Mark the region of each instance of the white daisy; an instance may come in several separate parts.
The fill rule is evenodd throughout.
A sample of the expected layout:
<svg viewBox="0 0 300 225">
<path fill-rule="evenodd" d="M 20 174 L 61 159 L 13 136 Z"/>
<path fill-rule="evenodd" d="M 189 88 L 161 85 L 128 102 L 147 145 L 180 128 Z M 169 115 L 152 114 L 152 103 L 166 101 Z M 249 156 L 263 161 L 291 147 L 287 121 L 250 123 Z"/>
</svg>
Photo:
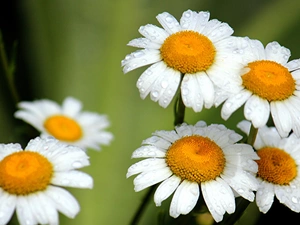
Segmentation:
<svg viewBox="0 0 300 225">
<path fill-rule="evenodd" d="M 89 165 L 88 157 L 84 151 L 78 147 L 67 145 L 51 137 L 45 138 L 37 137 L 29 142 L 24 151 L 19 144 L 0 144 L 0 224 L 7 224 L 16 208 L 16 214 L 21 225 L 46 224 L 54 225 L 59 223 L 58 215 L 58 211 L 71 218 L 74 218 L 80 209 L 78 202 L 69 192 L 59 186 L 75 187 L 80 188 L 92 188 L 93 184 L 92 178 L 88 175 L 76 169 Z"/>
<path fill-rule="evenodd" d="M 106 128 L 110 125 L 106 115 L 101 115 L 97 113 L 82 111 L 82 105 L 80 101 L 71 97 L 67 97 L 63 102 L 61 107 L 56 102 L 46 99 L 29 102 L 25 101 L 18 104 L 19 110 L 15 113 L 15 117 L 23 120 L 30 124 L 39 131 L 40 131 L 42 136 L 52 136 L 61 141 L 70 144 L 78 146 L 84 149 L 91 148 L 99 150 L 101 145 L 108 145 L 114 137 L 111 133 L 104 130 Z"/>
<path fill-rule="evenodd" d="M 183 14 L 179 23 L 173 16 L 166 12 L 159 14 L 157 19 L 163 28 L 158 27 L 150 24 L 140 27 L 139 32 L 145 37 L 134 39 L 127 44 L 130 46 L 144 48 L 127 55 L 122 62 L 124 74 L 139 67 L 152 64 L 140 77 L 137 82 L 137 87 L 143 100 L 150 92 L 150 97 L 154 102 L 158 101 L 159 105 L 163 107 L 167 107 L 173 98 L 180 84 L 182 99 L 186 107 L 191 107 L 196 112 L 202 111 L 203 105 L 209 109 L 214 104 L 214 87 L 213 82 L 220 79 L 228 74 L 237 73 L 236 66 L 237 62 L 234 58 L 238 56 L 238 51 L 232 51 L 237 48 L 235 45 L 235 38 L 231 36 L 233 29 L 226 23 L 221 22 L 215 19 L 209 20 L 210 13 L 202 11 L 198 13 L 187 9 Z"/>
<path fill-rule="evenodd" d="M 274 127 L 267 127 L 265 126 L 258 129 L 258 132 L 254 146 L 260 158 L 257 162 L 258 166 L 257 180 L 259 181 L 259 187 L 256 194 L 256 202 L 261 212 L 266 213 L 268 212 L 272 205 L 274 200 L 274 196 L 283 204 L 285 205 L 295 212 L 300 212 L 300 173 L 299 169 L 300 163 L 300 139 L 293 134 L 286 138 L 282 138 Z M 249 134 L 250 122 L 244 121 L 238 124 L 238 127 L 246 133 Z"/>
<path fill-rule="evenodd" d="M 300 137 L 300 86 L 300 61 L 299 59 L 288 62 L 290 55 L 290 50 L 280 45 L 276 42 L 267 43 L 266 49 L 259 40 L 251 40 L 248 38 L 240 38 L 240 42 L 245 46 L 244 51 L 244 57 L 241 57 L 241 63 L 240 76 L 228 76 L 223 79 L 231 79 L 225 91 L 218 94 L 218 98 L 215 103 L 216 107 L 226 99 L 221 111 L 222 118 L 226 120 L 231 116 L 231 114 L 244 104 L 244 115 L 246 119 L 252 122 L 255 128 L 265 126 L 271 114 L 275 125 L 279 133 L 282 137 L 286 137 L 292 129 Z M 227 92 L 229 89 L 231 93 Z"/>
<path fill-rule="evenodd" d="M 225 212 L 232 213 L 235 211 L 235 193 L 250 201 L 254 201 L 254 195 L 253 190 L 257 190 L 257 182 L 254 175 L 257 171 L 257 165 L 254 160 L 258 159 L 258 157 L 250 145 L 235 143 L 242 138 L 238 134 L 222 125 L 214 125 L 206 126 L 205 122 L 199 121 L 195 126 L 184 124 L 178 126 L 172 131 L 156 131 L 153 136 L 142 142 L 143 146 L 134 151 L 132 158 L 147 158 L 131 166 L 128 170 L 127 177 L 140 173 L 134 180 L 135 191 L 139 191 L 158 183 L 162 182 L 158 187 L 154 195 L 154 200 L 157 206 L 158 206 L 174 192 L 170 207 L 170 215 L 175 218 L 182 214 L 187 214 L 193 209 L 197 202 L 201 191 L 205 202 L 209 210 L 213 217 L 217 222 L 221 221 Z"/>
</svg>

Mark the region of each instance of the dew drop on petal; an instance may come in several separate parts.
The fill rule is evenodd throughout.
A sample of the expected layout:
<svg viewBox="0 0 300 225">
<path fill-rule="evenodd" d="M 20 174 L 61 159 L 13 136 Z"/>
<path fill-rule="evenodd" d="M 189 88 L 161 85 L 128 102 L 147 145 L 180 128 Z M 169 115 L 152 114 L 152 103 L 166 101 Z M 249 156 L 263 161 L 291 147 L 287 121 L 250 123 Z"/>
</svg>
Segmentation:
<svg viewBox="0 0 300 225">
<path fill-rule="evenodd" d="M 80 161 L 76 161 L 72 163 L 72 166 L 75 168 L 81 168 L 82 167 L 82 163 Z"/>
<path fill-rule="evenodd" d="M 298 203 L 298 199 L 296 197 L 292 197 L 292 199 L 291 199 L 293 203 Z"/>
<path fill-rule="evenodd" d="M 155 91 L 150 94 L 155 98 L 157 98 L 159 93 L 157 92 L 159 91 Z"/>
<path fill-rule="evenodd" d="M 171 16 L 167 16 L 165 19 L 166 22 L 168 23 L 172 23 L 173 21 L 173 17 Z"/>
</svg>

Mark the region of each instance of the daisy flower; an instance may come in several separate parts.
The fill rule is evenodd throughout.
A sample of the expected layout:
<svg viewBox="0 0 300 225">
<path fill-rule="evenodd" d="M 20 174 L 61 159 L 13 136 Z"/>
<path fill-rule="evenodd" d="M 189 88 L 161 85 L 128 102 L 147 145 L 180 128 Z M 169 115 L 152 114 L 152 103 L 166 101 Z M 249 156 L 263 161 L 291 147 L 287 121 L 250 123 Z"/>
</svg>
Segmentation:
<svg viewBox="0 0 300 225">
<path fill-rule="evenodd" d="M 134 180 L 135 191 L 140 191 L 148 187 L 161 182 L 155 192 L 154 197 L 154 201 L 158 207 L 162 202 L 174 193 L 170 207 L 170 215 L 175 218 L 182 214 L 188 214 L 195 206 L 198 200 L 201 190 L 203 198 L 213 218 L 218 222 L 222 220 L 225 213 L 233 213 L 235 210 L 235 195 L 237 194 L 250 201 L 254 201 L 254 195 L 253 191 L 257 189 L 257 182 L 254 175 L 257 171 L 257 165 L 254 160 L 258 160 L 258 157 L 250 145 L 235 143 L 243 137 L 222 125 L 213 124 L 207 127 L 204 121 L 199 121 L 195 126 L 184 124 L 178 126 L 172 131 L 156 131 L 153 136 L 143 141 L 143 146 L 134 151 L 132 155 L 133 158 L 147 158 L 130 166 L 127 173 L 127 177 L 137 174 L 139 174 Z"/>
<path fill-rule="evenodd" d="M 52 136 L 61 141 L 70 144 L 75 145 L 84 149 L 89 148 L 100 150 L 100 145 L 108 145 L 114 137 L 111 133 L 104 130 L 105 128 L 109 127 L 110 124 L 106 116 L 91 112 L 82 111 L 82 103 L 76 99 L 68 96 L 63 102 L 61 107 L 56 102 L 46 99 L 29 102 L 25 101 L 18 104 L 19 110 L 15 113 L 15 117 L 21 119 L 30 124 L 39 131 L 40 131 L 42 136 Z"/>
<path fill-rule="evenodd" d="M 290 208 L 293 211 L 300 213 L 300 173 L 299 169 L 300 163 L 300 139 L 293 134 L 286 138 L 281 138 L 275 127 L 269 127 L 265 126 L 258 129 L 258 132 L 254 146 L 260 158 L 257 162 L 258 166 L 257 179 L 259 182 L 259 186 L 256 195 L 256 203 L 260 211 L 264 213 L 268 212 L 272 205 L 274 200 L 274 196 L 283 204 Z M 246 133 L 249 134 L 250 126 L 250 122 L 244 121 L 237 126 Z"/>
<path fill-rule="evenodd" d="M 187 9 L 183 14 L 179 23 L 173 16 L 166 12 L 160 14 L 156 17 L 163 28 L 150 24 L 140 27 L 139 32 L 145 37 L 135 39 L 129 42 L 127 45 L 144 49 L 136 51 L 126 56 L 122 63 L 124 73 L 143 66 L 153 64 L 147 69 L 143 73 L 138 79 L 137 84 L 142 100 L 150 93 L 150 98 L 164 108 L 169 105 L 180 85 L 182 99 L 186 107 L 190 107 L 196 112 L 201 111 L 203 107 L 210 108 L 214 102 L 214 86 L 213 81 L 221 78 L 231 73 L 236 73 L 236 59 L 238 51 L 232 51 L 236 49 L 234 36 L 232 38 L 233 29 L 226 23 L 221 22 L 215 19 L 209 20 L 210 13 L 202 11 L 198 13 Z"/>
<path fill-rule="evenodd" d="M 80 209 L 78 202 L 71 194 L 60 186 L 83 188 L 92 188 L 93 184 L 92 178 L 88 175 L 76 169 L 89 165 L 88 157 L 84 151 L 78 147 L 67 145 L 51 137 L 45 138 L 37 137 L 29 142 L 24 151 L 19 144 L 0 144 L 0 224 L 7 224 L 12 216 L 15 210 L 20 224 L 22 225 L 35 224 L 48 224 L 52 225 L 59 224 L 58 211 L 71 218 L 74 218 Z"/>
<path fill-rule="evenodd" d="M 254 127 L 257 128 L 265 126 L 271 114 L 276 128 L 281 136 L 285 137 L 293 130 L 300 137 L 300 86 L 300 59 L 294 60 L 288 62 L 290 55 L 290 50 L 280 45 L 276 42 L 271 42 L 264 47 L 261 42 L 247 38 L 239 38 L 245 47 L 241 63 L 240 76 L 228 76 L 223 79 L 231 79 L 228 85 L 227 90 L 231 89 L 231 93 L 222 92 L 218 94 L 219 98 L 215 103 L 217 107 L 222 101 L 226 100 L 222 107 L 221 114 L 222 118 L 226 120 L 231 116 L 231 114 L 244 104 L 244 115 L 247 120 L 251 121 Z"/>
</svg>

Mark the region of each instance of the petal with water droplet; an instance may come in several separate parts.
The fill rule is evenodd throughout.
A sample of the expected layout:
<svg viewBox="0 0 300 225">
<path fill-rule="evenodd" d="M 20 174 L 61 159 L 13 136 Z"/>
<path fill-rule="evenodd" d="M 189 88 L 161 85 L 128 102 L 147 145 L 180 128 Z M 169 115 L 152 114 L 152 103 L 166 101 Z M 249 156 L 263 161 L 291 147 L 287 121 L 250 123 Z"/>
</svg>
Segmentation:
<svg viewBox="0 0 300 225">
<path fill-rule="evenodd" d="M 175 175 L 173 175 L 164 181 L 160 184 L 155 192 L 154 197 L 154 201 L 156 204 L 156 206 L 160 206 L 162 202 L 163 201 L 169 197 L 176 189 L 180 183 L 181 179 Z"/>
<path fill-rule="evenodd" d="M 186 180 L 183 180 L 181 184 L 180 184 L 175 192 L 171 202 L 170 209 L 170 215 L 175 218 L 179 216 L 181 214 L 185 215 L 189 213 L 195 206 L 198 200 L 200 193 L 199 185 L 195 182 L 191 182 Z"/>
<path fill-rule="evenodd" d="M 271 60 L 279 63 L 283 65 L 284 67 L 287 62 L 291 54 L 290 50 L 280 45 L 278 42 L 275 41 L 273 42 L 268 43 L 265 49 L 266 58 L 267 60 Z"/>
<path fill-rule="evenodd" d="M 159 22 L 166 31 L 170 34 L 176 33 L 177 32 L 181 30 L 180 24 L 178 22 L 172 15 L 166 12 L 163 12 L 156 17 Z"/>
<path fill-rule="evenodd" d="M 93 186 L 93 180 L 91 176 L 83 172 L 74 170 L 73 171 L 61 172 L 57 172 L 55 173 L 53 179 L 52 177 L 51 183 L 56 185 L 72 187 L 83 188 L 92 188 Z"/>
</svg>

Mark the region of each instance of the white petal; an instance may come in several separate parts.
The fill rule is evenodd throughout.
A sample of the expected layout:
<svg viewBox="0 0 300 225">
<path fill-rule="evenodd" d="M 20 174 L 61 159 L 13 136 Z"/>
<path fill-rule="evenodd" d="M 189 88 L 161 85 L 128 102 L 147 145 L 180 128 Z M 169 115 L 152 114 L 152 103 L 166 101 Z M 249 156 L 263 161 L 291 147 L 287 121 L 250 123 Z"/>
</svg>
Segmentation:
<svg viewBox="0 0 300 225">
<path fill-rule="evenodd" d="M 16 212 L 18 219 L 19 223 L 22 225 L 33 225 L 38 224 L 38 222 L 35 217 L 33 213 L 30 208 L 30 196 L 18 196 L 17 201 L 16 208 Z"/>
<path fill-rule="evenodd" d="M 232 96 L 226 100 L 222 107 L 221 112 L 221 117 L 225 120 L 227 120 L 232 114 L 234 112 L 244 104 L 251 95 L 251 93 L 250 92 L 246 90 L 242 90 L 242 91 Z"/>
<path fill-rule="evenodd" d="M 271 207 L 273 203 L 274 199 L 274 191 L 273 184 L 271 184 L 267 182 L 263 182 L 260 184 L 260 188 L 257 190 L 256 197 L 256 203 L 260 211 L 266 214 Z"/>
<path fill-rule="evenodd" d="M 170 215 L 175 218 L 179 216 L 181 214 L 185 215 L 189 213 L 195 206 L 198 200 L 200 193 L 199 185 L 197 183 L 184 180 L 178 187 L 172 199 L 170 207 Z"/>
<path fill-rule="evenodd" d="M 145 49 L 141 50 L 138 50 L 126 56 L 124 60 L 122 60 L 123 72 L 126 73 L 127 73 L 137 68 L 154 63 L 161 61 L 160 55 L 160 51 L 155 49 Z"/>
<path fill-rule="evenodd" d="M 7 156 L 15 152 L 23 151 L 22 150 L 22 148 L 20 144 L 17 144 L 11 143 L 9 144 L 0 144 L 0 160 L 1 160 Z"/>
<path fill-rule="evenodd" d="M 164 62 L 159 62 L 149 67 L 139 78 L 137 82 L 137 86 L 140 92 L 140 96 L 143 100 L 151 91 L 151 97 L 155 100 L 153 101 L 157 101 L 160 96 L 166 92 L 169 96 L 173 97 L 176 91 L 179 84 L 180 74 L 174 70 L 171 69 L 166 66 Z M 174 79 L 173 81 L 169 80 L 173 78 Z M 155 90 L 158 89 L 160 90 Z"/>
<path fill-rule="evenodd" d="M 281 101 L 282 102 L 271 102 L 271 112 L 274 123 L 277 129 L 279 134 L 283 137 L 287 137 L 292 128 L 292 119 L 289 111 L 285 103 Z"/>
<path fill-rule="evenodd" d="M 221 176 L 230 186 L 232 188 L 241 196 L 246 199 L 250 201 L 254 201 L 254 195 L 253 191 L 257 190 L 258 186 L 258 182 L 254 176 L 254 174 L 247 172 L 243 170 L 237 170 L 237 167 L 232 167 L 228 164 L 226 168 L 226 173 L 222 174 L 221 175 Z"/>
<path fill-rule="evenodd" d="M 300 211 L 300 194 L 299 185 L 294 188 L 293 188 L 288 185 L 286 186 L 275 186 L 275 194 L 279 201 L 283 204 L 290 208 L 293 211 L 299 213 Z"/>
<path fill-rule="evenodd" d="M 181 179 L 175 175 L 173 175 L 161 183 L 156 190 L 154 196 L 154 201 L 156 205 L 157 206 L 161 206 L 162 201 L 163 201 L 169 197 L 176 189 L 180 183 Z"/>
<path fill-rule="evenodd" d="M 231 189 L 227 183 L 220 178 L 218 178 L 214 181 L 203 182 L 201 185 L 202 194 L 205 201 L 209 210 L 216 221 L 217 222 L 221 221 L 225 212 L 227 212 L 230 214 L 234 212 L 235 210 L 235 200 L 234 195 Z"/>
<path fill-rule="evenodd" d="M 160 137 L 170 142 L 171 143 L 173 143 L 180 138 L 181 138 L 174 130 L 170 131 L 165 131 L 161 130 L 163 131 L 157 131 L 152 134 Z"/>
<path fill-rule="evenodd" d="M 180 25 L 176 19 L 170 14 L 166 12 L 163 12 L 156 17 L 159 22 L 166 31 L 170 34 L 180 31 L 181 29 Z"/>
<path fill-rule="evenodd" d="M 197 76 L 201 76 L 199 75 L 196 76 L 192 75 L 186 74 L 183 78 L 181 86 L 181 94 L 184 105 L 187 107 L 194 108 L 192 109 L 196 112 L 198 112 L 202 111 L 203 106 L 204 102 L 203 96 L 201 94 L 200 88 L 201 88 L 200 84 L 198 82 Z M 203 72 L 203 76 L 205 76 L 204 74 Z"/>
<path fill-rule="evenodd" d="M 182 124 L 178 126 L 175 127 L 175 129 L 177 133 L 180 137 L 189 136 L 191 136 L 193 133 L 193 127 L 192 125 L 188 125 L 184 123 L 185 124 Z"/>
<path fill-rule="evenodd" d="M 127 45 L 129 46 L 141 48 L 156 49 L 160 49 L 161 45 L 162 44 L 160 44 L 153 42 L 146 38 L 138 38 L 131 40 Z"/>
<path fill-rule="evenodd" d="M 80 171 L 72 170 L 73 171 L 59 172 L 55 172 L 54 176 L 51 181 L 51 183 L 56 185 L 63 186 L 81 188 L 92 188 L 93 186 L 93 181 L 92 177 L 85 173 Z"/>
<path fill-rule="evenodd" d="M 300 69 L 300 59 L 296 59 L 289 61 L 285 66 L 287 67 L 289 71 L 294 71 Z"/>
<path fill-rule="evenodd" d="M 166 151 L 166 150 L 158 148 L 159 147 L 153 146 L 143 146 L 137 149 L 133 152 L 131 157 L 134 158 L 140 158 L 157 157 L 165 157 Z"/>
<path fill-rule="evenodd" d="M 45 194 L 51 198 L 55 204 L 56 209 L 65 215 L 70 218 L 74 218 L 79 211 L 80 209 L 80 207 L 77 201 L 69 192 L 64 189 L 58 187 L 50 186 L 49 186 L 45 192 Z"/>
<path fill-rule="evenodd" d="M 254 127 L 258 128 L 259 127 L 266 125 L 267 122 L 269 117 L 270 111 L 270 107 L 268 101 L 259 97 L 255 95 L 252 95 L 247 101 L 244 107 L 244 114 L 246 119 L 252 121 Z"/>
<path fill-rule="evenodd" d="M 138 162 L 129 167 L 126 176 L 127 178 L 133 175 L 143 172 L 147 171 L 156 170 L 162 168 L 167 167 L 167 165 L 165 161 L 165 159 L 155 158 L 150 158 Z"/>
<path fill-rule="evenodd" d="M 9 194 L 1 189 L 0 190 L 0 224 L 7 224 L 11 218 L 15 209 L 17 200 L 17 197 L 14 195 Z"/>
<path fill-rule="evenodd" d="M 168 106 L 175 94 L 178 88 L 178 86 L 180 82 L 180 76 L 177 71 L 174 70 L 169 68 L 166 68 L 155 81 L 152 86 L 151 88 L 150 95 L 151 100 L 156 101 L 154 102 L 159 101 L 159 105 L 165 108 Z"/>
<path fill-rule="evenodd" d="M 167 167 L 163 167 L 165 168 L 156 169 L 158 170 L 147 171 L 140 174 L 134 179 L 134 184 L 135 186 L 134 190 L 137 192 L 142 190 L 146 188 L 162 181 L 166 179 L 172 175 L 172 171 Z"/>
<path fill-rule="evenodd" d="M 67 115 L 71 117 L 73 117 L 75 116 L 81 111 L 82 107 L 82 103 L 76 99 L 72 97 L 67 97 L 63 102 L 62 106 L 62 110 L 63 114 Z"/>
<path fill-rule="evenodd" d="M 230 36 L 234 32 L 232 28 L 226 23 L 224 23 L 222 22 L 213 28 L 207 35 L 209 39 L 213 42 L 217 42 Z"/>
<path fill-rule="evenodd" d="M 183 29 L 190 30 L 194 30 L 200 32 L 204 29 L 205 25 L 208 21 L 211 13 L 202 11 L 198 13 L 190 10 L 188 10 L 184 12 L 180 20 L 180 24 Z"/>
<path fill-rule="evenodd" d="M 291 54 L 290 50 L 282 46 L 280 46 L 278 42 L 274 41 L 275 42 L 268 43 L 265 49 L 266 55 L 266 59 L 275 61 L 283 65 L 285 65 L 286 64 L 288 60 L 291 55 Z"/>
<path fill-rule="evenodd" d="M 38 224 L 46 224 L 55 225 L 59 224 L 58 214 L 54 204 L 52 200 L 42 192 L 39 192 L 35 194 L 31 194 L 30 197 L 29 206 L 33 215 L 38 222 Z"/>
<path fill-rule="evenodd" d="M 155 43 L 162 44 L 163 44 L 164 41 L 169 35 L 165 30 L 161 28 L 151 24 L 146 24 L 148 25 L 142 26 L 140 27 L 139 32 L 145 37 Z"/>
<path fill-rule="evenodd" d="M 156 136 L 150 136 L 152 137 L 148 138 L 147 139 L 142 141 L 142 145 L 152 145 L 157 147 L 161 149 L 168 149 L 170 147 L 171 143 L 168 141 L 160 137 Z M 154 157 L 156 157 L 155 155 Z"/>
</svg>

